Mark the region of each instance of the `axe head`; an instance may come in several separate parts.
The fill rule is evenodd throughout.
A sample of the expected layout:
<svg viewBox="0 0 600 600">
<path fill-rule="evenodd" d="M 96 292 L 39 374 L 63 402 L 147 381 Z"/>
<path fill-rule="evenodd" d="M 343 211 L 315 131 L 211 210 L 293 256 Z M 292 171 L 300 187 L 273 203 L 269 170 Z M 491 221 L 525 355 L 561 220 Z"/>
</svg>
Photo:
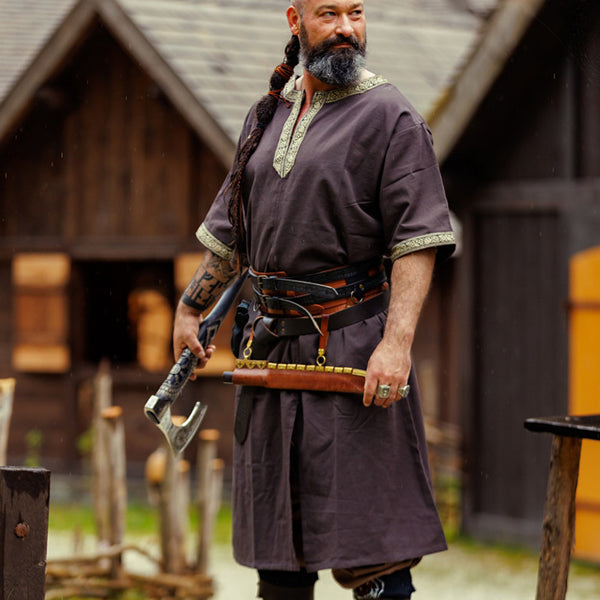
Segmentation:
<svg viewBox="0 0 600 600">
<path fill-rule="evenodd" d="M 178 455 L 187 447 L 198 431 L 205 415 L 207 407 L 197 402 L 189 416 L 182 425 L 177 425 L 172 421 L 171 405 L 162 398 L 152 395 L 145 405 L 145 413 L 148 418 L 155 423 L 164 435 L 170 446 L 174 454 Z"/>
</svg>

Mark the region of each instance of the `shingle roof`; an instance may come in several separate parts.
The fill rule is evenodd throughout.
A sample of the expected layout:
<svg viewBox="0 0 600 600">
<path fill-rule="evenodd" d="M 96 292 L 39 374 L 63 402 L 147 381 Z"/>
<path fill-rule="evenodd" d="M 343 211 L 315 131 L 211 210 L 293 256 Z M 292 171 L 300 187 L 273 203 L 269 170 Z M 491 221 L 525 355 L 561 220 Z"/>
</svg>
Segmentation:
<svg viewBox="0 0 600 600">
<path fill-rule="evenodd" d="M 281 60 L 284 45 L 289 36 L 285 18 L 286 0 L 121 0 L 111 0 L 118 4 L 162 58 L 234 142 L 248 107 L 263 93 L 273 66 Z M 366 0 L 368 30 L 368 67 L 398 86 L 426 117 L 445 92 L 477 40 L 482 19 L 479 11 L 497 0 L 471 0 L 476 10 L 459 9 L 453 0 Z M 6 95 L 77 1 L 73 0 L 0 0 L 0 112 Z M 110 0 L 78 0 L 105 2 Z"/>
<path fill-rule="evenodd" d="M 27 67 L 77 0 L 0 0 L 0 103 L 14 83 Z"/>
</svg>

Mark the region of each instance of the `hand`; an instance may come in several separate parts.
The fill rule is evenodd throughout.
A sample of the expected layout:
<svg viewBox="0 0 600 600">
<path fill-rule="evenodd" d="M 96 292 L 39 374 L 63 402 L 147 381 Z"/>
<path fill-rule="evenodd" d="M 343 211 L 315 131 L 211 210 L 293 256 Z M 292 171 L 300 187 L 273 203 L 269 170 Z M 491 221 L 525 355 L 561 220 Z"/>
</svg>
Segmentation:
<svg viewBox="0 0 600 600">
<path fill-rule="evenodd" d="M 368 407 L 373 403 L 377 406 L 385 408 L 402 398 L 397 391 L 407 384 L 411 366 L 410 352 L 401 350 L 388 343 L 383 339 L 376 348 L 369 361 L 365 381 L 363 404 Z M 382 398 L 376 395 L 377 385 L 389 385 L 391 389 L 390 394 L 387 398 Z"/>
<path fill-rule="evenodd" d="M 185 348 L 189 348 L 192 353 L 199 359 L 198 368 L 204 368 L 208 362 L 216 348 L 212 343 L 204 349 L 198 340 L 198 330 L 202 320 L 202 316 L 200 312 L 179 302 L 175 315 L 173 333 L 173 349 L 176 362 Z M 190 377 L 191 381 L 197 379 L 193 373 Z"/>
</svg>

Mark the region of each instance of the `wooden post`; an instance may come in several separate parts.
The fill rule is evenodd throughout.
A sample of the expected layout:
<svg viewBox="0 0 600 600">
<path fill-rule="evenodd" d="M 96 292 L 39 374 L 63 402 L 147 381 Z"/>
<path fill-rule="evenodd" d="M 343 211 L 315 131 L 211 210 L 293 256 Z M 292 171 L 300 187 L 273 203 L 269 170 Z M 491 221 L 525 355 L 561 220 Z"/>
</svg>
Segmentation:
<svg viewBox="0 0 600 600">
<path fill-rule="evenodd" d="M 205 574 L 208 567 L 209 553 L 213 530 L 213 522 L 219 507 L 222 488 L 222 475 L 223 465 L 222 461 L 216 463 L 217 445 L 220 435 L 219 431 L 212 429 L 200 431 L 197 458 L 197 489 L 196 498 L 198 518 L 198 540 L 196 562 L 196 568 L 197 572 Z"/>
<path fill-rule="evenodd" d="M 569 566 L 573 543 L 575 520 L 575 501 L 582 441 L 580 438 L 554 435 L 553 439 L 550 471 L 544 513 L 542 539 L 536 600 L 564 600 L 566 596 Z"/>
<path fill-rule="evenodd" d="M 125 436 L 122 407 L 112 406 L 102 410 L 102 420 L 99 435 L 102 441 L 101 445 L 106 450 L 105 460 L 107 468 L 108 487 L 107 491 L 108 501 L 107 507 L 108 511 L 104 518 L 108 526 L 108 534 L 107 541 L 110 546 L 118 546 L 122 544 L 124 539 L 127 501 L 126 460 L 125 441 Z M 117 554 L 111 561 L 111 577 L 115 579 L 119 578 L 122 568 L 122 554 Z"/>
<path fill-rule="evenodd" d="M 6 457 L 8 440 L 9 434 L 10 422 L 12 414 L 13 402 L 15 383 L 15 379 L 0 379 L 0 465 L 6 465 L 7 460 Z"/>
<path fill-rule="evenodd" d="M 94 396 L 93 401 L 93 421 L 92 425 L 93 433 L 92 463 L 93 485 L 93 500 L 98 546 L 101 551 L 107 548 L 110 544 L 110 501 L 109 497 L 110 481 L 110 476 L 106 459 L 107 451 L 105 444 L 106 438 L 102 435 L 103 423 L 102 415 L 103 411 L 112 405 L 112 378 L 108 361 L 104 360 L 100 363 L 98 371 L 93 383 Z"/>
<path fill-rule="evenodd" d="M 221 458 L 217 458 L 212 461 L 211 470 L 211 480 L 210 493 L 208 497 L 203 520 L 201 524 L 201 545 L 199 546 L 197 567 L 200 574 L 208 574 L 210 550 L 212 544 L 214 535 L 214 528 L 219 510 L 221 506 L 223 484 L 224 462 Z"/>
<path fill-rule="evenodd" d="M 45 572 L 47 545 L 50 472 L 44 469 L 33 469 L 2 467 L 0 471 L 0 599 L 5 600 L 43 600 L 45 591 Z"/>
<path fill-rule="evenodd" d="M 158 502 L 160 523 L 161 546 L 163 562 L 163 571 L 172 574 L 183 574 L 187 568 L 186 551 L 186 533 L 189 528 L 189 463 L 173 453 L 164 440 L 164 447 L 159 456 L 164 460 L 164 474 L 158 485 Z M 173 420 L 177 425 L 185 422 L 185 417 L 173 416 Z"/>
</svg>

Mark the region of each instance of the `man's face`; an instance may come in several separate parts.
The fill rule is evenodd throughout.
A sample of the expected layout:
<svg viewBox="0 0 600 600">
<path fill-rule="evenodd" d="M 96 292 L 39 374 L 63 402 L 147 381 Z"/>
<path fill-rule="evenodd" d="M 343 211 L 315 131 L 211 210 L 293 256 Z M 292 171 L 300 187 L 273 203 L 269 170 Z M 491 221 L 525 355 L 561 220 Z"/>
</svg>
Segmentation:
<svg viewBox="0 0 600 600">
<path fill-rule="evenodd" d="M 366 26 L 362 1 L 350 0 L 305 0 L 295 13 L 287 12 L 292 32 L 299 34 L 301 46 L 301 57 L 305 67 L 314 77 L 330 85 L 347 85 L 357 81 L 365 64 L 366 44 Z"/>
</svg>

